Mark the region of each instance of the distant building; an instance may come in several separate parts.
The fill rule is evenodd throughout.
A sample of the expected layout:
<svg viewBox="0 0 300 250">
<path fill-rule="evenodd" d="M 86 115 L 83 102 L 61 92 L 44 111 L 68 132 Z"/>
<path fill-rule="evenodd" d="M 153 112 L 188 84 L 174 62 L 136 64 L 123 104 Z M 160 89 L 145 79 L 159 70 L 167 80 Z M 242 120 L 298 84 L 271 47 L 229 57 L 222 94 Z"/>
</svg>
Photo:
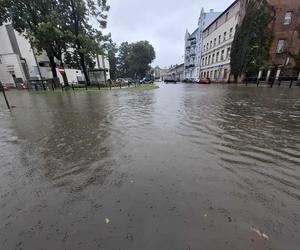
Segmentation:
<svg viewBox="0 0 300 250">
<path fill-rule="evenodd" d="M 168 75 L 168 73 L 169 69 L 161 69 L 160 72 L 160 80 L 163 81 L 166 79 L 167 79 Z"/>
<path fill-rule="evenodd" d="M 187 30 L 185 36 L 185 44 L 184 67 L 184 78 L 186 79 L 195 80 L 200 78 L 201 58 L 201 52 L 203 35 L 203 31 L 214 19 L 218 17 L 220 13 L 213 10 L 207 13 L 202 8 L 198 23 L 198 27 L 191 35 Z"/>
<path fill-rule="evenodd" d="M 94 69 L 90 70 L 89 72 L 90 82 L 93 84 L 101 83 L 106 84 L 107 79 L 108 80 L 111 80 L 110 73 L 110 66 L 108 58 L 103 55 L 98 55 L 94 58 L 94 62 L 95 64 Z"/>
<path fill-rule="evenodd" d="M 167 78 L 165 79 L 170 80 L 177 81 L 179 82 L 184 80 L 184 64 L 179 64 L 181 65 L 175 65 L 170 67 L 167 72 Z"/>
<path fill-rule="evenodd" d="M 160 79 L 161 75 L 161 68 L 158 66 L 157 66 L 153 69 L 153 73 L 154 79 Z"/>
<path fill-rule="evenodd" d="M 203 34 L 202 59 L 201 57 L 201 78 L 205 78 L 208 77 L 217 82 L 224 82 L 228 81 L 230 74 L 230 62 L 231 46 L 234 39 L 236 28 L 240 20 L 240 1 L 236 0 L 207 27 L 204 29 Z"/>
</svg>

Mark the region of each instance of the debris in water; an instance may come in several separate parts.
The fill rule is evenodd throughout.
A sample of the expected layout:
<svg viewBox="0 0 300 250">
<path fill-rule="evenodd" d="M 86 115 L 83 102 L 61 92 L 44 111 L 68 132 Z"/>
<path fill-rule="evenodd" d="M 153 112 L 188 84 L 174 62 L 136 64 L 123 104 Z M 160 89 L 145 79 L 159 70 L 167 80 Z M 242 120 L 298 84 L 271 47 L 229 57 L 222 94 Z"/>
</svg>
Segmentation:
<svg viewBox="0 0 300 250">
<path fill-rule="evenodd" d="M 107 218 L 105 218 L 105 223 L 108 224 L 110 223 L 110 220 Z"/>
<path fill-rule="evenodd" d="M 228 217 L 228 222 L 232 222 L 232 218 L 230 217 Z"/>
<path fill-rule="evenodd" d="M 269 240 L 269 236 L 262 232 L 258 229 L 254 228 L 251 228 L 252 231 L 256 233 L 259 237 L 265 240 Z"/>
<path fill-rule="evenodd" d="M 127 234 L 126 238 L 131 241 L 133 241 L 133 235 L 131 233 L 127 233 Z"/>
<path fill-rule="evenodd" d="M 204 214 L 205 219 L 207 216 L 207 214 Z"/>
</svg>

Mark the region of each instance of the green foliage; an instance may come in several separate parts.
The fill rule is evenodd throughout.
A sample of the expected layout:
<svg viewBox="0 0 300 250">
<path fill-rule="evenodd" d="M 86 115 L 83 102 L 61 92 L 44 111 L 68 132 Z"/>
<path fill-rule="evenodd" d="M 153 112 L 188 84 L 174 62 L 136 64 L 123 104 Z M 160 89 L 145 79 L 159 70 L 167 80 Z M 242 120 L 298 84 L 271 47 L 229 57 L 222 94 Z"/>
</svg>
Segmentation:
<svg viewBox="0 0 300 250">
<path fill-rule="evenodd" d="M 274 18 L 274 11 L 270 5 L 268 4 L 266 0 L 249 0 L 246 5 L 246 13 L 241 25 L 237 27 L 235 37 L 232 45 L 231 56 L 231 72 L 235 78 L 244 74 L 252 76 L 257 74 L 260 68 L 266 67 L 268 61 L 270 48 L 273 38 L 272 33 L 268 31 L 268 27 Z"/>
<path fill-rule="evenodd" d="M 117 59 L 117 77 L 125 78 L 129 76 L 129 66 L 128 59 L 129 51 L 130 47 L 128 42 L 123 42 L 119 47 L 119 53 Z"/>
<path fill-rule="evenodd" d="M 39 51 L 45 51 L 49 57 L 52 68 L 53 75 L 56 76 L 55 62 L 54 57 L 60 61 L 61 66 L 63 66 L 63 56 L 65 53 L 65 62 L 71 65 L 83 68 L 86 76 L 88 78 L 86 69 L 94 66 L 92 58 L 96 55 L 103 54 L 102 42 L 109 40 L 109 36 L 105 36 L 100 30 L 106 27 L 107 12 L 109 9 L 106 0 L 12 0 L 1 0 L 0 9 L 0 25 L 4 22 L 11 21 L 14 28 L 19 32 L 24 34 Z M 95 24 L 92 27 L 91 23 Z"/>
<path fill-rule="evenodd" d="M 129 49 L 129 53 L 127 59 L 129 66 L 129 75 L 132 77 L 138 77 L 140 78 L 145 77 L 147 72 L 151 69 L 150 65 L 153 61 L 155 58 L 155 51 L 152 45 L 147 41 L 139 41 L 141 42 L 134 43 L 130 45 Z"/>
<path fill-rule="evenodd" d="M 117 59 L 116 55 L 118 51 L 117 45 L 115 43 L 111 42 L 107 43 L 109 44 L 106 44 L 105 48 L 107 52 L 107 56 L 109 61 L 110 67 L 110 73 L 111 79 L 116 79 L 117 73 Z"/>
</svg>

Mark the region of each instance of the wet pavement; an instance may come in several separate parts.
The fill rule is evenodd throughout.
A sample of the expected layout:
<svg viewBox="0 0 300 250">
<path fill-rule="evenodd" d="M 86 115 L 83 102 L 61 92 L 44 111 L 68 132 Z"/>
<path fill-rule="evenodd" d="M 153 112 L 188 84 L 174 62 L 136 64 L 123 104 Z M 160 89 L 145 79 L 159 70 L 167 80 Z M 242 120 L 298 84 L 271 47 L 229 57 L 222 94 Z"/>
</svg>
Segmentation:
<svg viewBox="0 0 300 250">
<path fill-rule="evenodd" d="M 20 249 L 25 250 L 103 249 L 116 250 L 120 249 L 207 250 L 265 250 L 299 250 L 300 240 L 300 88 L 260 88 L 240 86 L 216 85 L 206 86 L 177 84 L 173 85 L 161 85 L 160 89 L 148 91 L 127 91 L 96 93 L 35 94 L 24 91 L 9 91 L 7 95 L 14 108 L 11 115 L 6 109 L 1 96 L 0 101 L 0 250 Z"/>
</svg>

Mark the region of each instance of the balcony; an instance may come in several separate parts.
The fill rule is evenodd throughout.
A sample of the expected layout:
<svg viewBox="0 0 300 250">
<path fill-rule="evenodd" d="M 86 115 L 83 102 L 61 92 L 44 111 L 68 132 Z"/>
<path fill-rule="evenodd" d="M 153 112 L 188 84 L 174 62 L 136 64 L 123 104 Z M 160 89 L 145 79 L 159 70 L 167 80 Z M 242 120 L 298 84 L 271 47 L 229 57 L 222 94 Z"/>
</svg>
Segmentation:
<svg viewBox="0 0 300 250">
<path fill-rule="evenodd" d="M 191 37 L 187 40 L 191 41 L 196 40 L 196 37 Z"/>
</svg>

